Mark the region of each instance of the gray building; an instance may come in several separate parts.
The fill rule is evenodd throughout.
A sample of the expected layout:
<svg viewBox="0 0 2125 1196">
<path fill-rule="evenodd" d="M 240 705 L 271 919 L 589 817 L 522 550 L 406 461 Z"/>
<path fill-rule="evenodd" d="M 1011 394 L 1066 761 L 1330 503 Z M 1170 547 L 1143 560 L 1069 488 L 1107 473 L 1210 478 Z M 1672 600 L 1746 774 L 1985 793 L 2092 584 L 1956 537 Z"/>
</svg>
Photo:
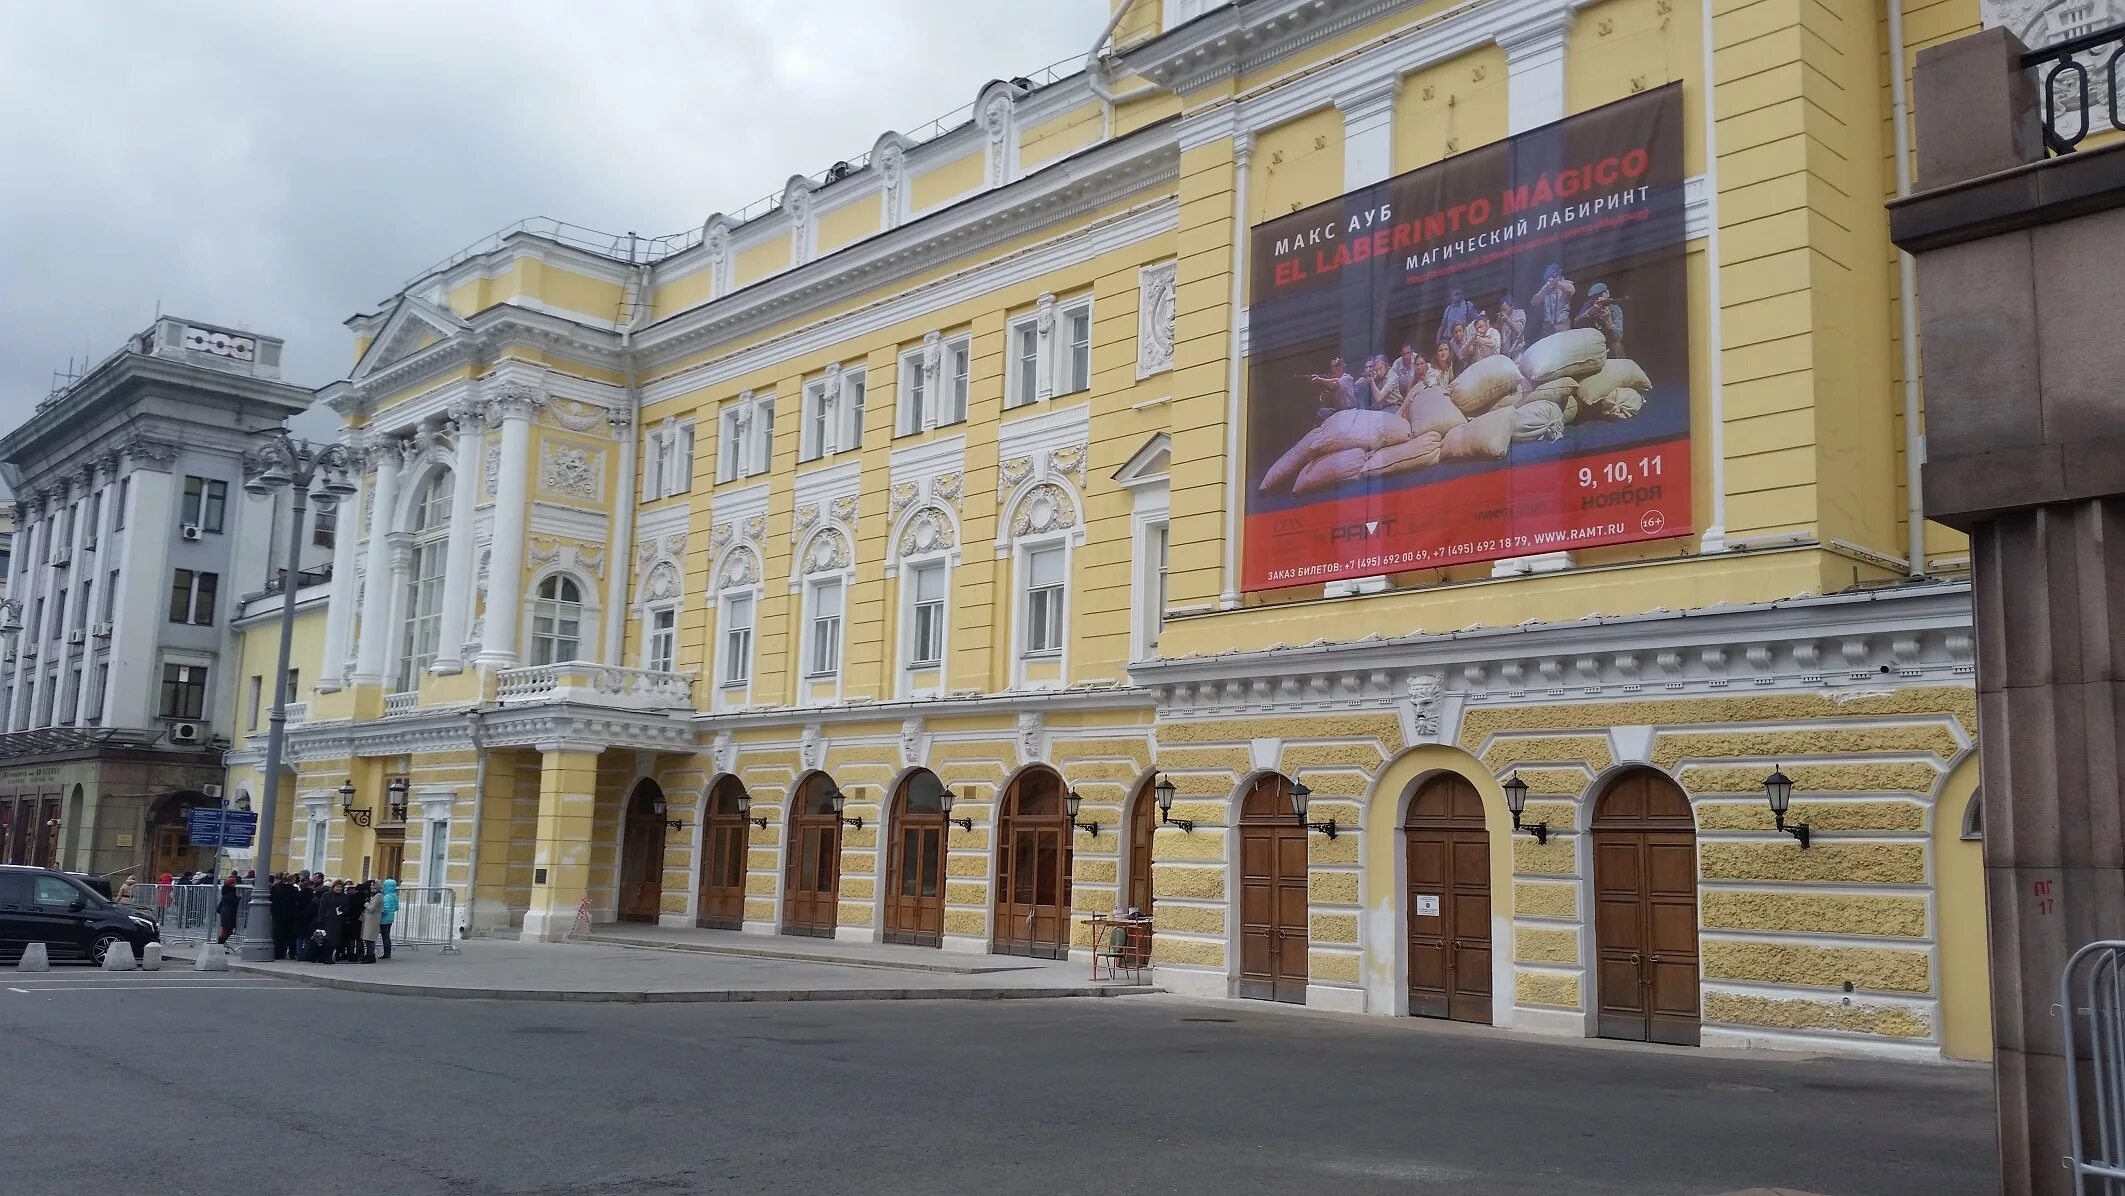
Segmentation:
<svg viewBox="0 0 2125 1196">
<path fill-rule="evenodd" d="M 212 851 L 194 850 L 184 831 L 187 809 L 222 804 L 223 752 L 237 712 L 238 690 L 229 629 L 243 594 L 275 583 L 275 528 L 286 528 L 278 503 L 244 496 L 245 462 L 259 436 L 309 407 L 312 392 L 280 380 L 281 340 L 192 320 L 165 316 L 39 405 L 30 419 L 0 440 L 0 474 L 16 497 L 15 534 L 0 649 L 0 859 L 140 878 L 212 864 Z M 330 550 L 307 550 L 323 562 Z"/>
</svg>

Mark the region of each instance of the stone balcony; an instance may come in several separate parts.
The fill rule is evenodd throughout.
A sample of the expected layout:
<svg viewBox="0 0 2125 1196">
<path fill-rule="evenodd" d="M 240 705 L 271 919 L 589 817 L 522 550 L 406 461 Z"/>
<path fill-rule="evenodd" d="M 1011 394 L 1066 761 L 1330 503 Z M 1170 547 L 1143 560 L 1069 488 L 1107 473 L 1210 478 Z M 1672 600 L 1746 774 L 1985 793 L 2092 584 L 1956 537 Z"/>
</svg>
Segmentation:
<svg viewBox="0 0 2125 1196">
<path fill-rule="evenodd" d="M 691 711 L 693 672 L 661 672 L 580 661 L 567 662 L 507 669 L 498 674 L 497 702 L 504 707 L 565 703 L 638 711 Z"/>
</svg>

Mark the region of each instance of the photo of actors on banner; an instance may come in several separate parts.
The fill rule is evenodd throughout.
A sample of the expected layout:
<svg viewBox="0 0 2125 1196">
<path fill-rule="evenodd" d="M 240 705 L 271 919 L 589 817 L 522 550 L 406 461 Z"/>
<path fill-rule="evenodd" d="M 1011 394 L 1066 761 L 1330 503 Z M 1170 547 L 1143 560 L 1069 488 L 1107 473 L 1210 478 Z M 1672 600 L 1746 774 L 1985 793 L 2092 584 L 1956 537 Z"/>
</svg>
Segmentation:
<svg viewBox="0 0 2125 1196">
<path fill-rule="evenodd" d="M 1422 470 L 1445 461 L 1505 461 L 1514 443 L 1562 440 L 1569 424 L 1633 419 L 1643 410 L 1652 382 L 1625 353 L 1623 300 L 1604 281 L 1588 285 L 1584 301 L 1560 262 L 1552 262 L 1525 308 L 1509 291 L 1484 304 L 1457 288 L 1450 291 L 1428 355 L 1406 340 L 1392 358 L 1384 353 L 1370 357 L 1355 374 L 1340 355 L 1327 363 L 1326 372 L 1300 376 L 1314 392 L 1315 424 L 1261 477 L 1258 492 L 1304 495 L 1373 477 Z"/>
</svg>

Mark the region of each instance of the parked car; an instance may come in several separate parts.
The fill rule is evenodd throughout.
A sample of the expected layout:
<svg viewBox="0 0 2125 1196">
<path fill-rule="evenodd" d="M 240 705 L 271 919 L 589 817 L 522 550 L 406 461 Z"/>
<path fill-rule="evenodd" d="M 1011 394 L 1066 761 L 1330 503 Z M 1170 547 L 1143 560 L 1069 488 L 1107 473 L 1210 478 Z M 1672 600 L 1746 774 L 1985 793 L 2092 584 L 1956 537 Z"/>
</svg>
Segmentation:
<svg viewBox="0 0 2125 1196">
<path fill-rule="evenodd" d="M 29 942 L 44 942 L 53 960 L 76 959 L 100 964 L 107 952 L 123 942 L 139 957 L 147 943 L 160 939 L 156 923 L 127 907 L 116 905 L 73 875 L 39 867 L 0 864 L 0 959 L 18 959 Z"/>
</svg>

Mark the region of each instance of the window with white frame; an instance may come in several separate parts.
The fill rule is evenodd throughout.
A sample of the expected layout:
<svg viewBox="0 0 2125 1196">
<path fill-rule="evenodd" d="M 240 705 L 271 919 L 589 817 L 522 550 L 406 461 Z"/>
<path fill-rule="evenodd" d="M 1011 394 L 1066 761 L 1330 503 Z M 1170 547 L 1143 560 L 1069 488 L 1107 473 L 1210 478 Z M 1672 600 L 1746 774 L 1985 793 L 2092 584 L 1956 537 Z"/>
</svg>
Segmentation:
<svg viewBox="0 0 2125 1196">
<path fill-rule="evenodd" d="M 866 394 L 866 376 L 862 370 L 846 371 L 834 370 L 825 377 L 806 384 L 803 393 L 803 422 L 800 432 L 800 461 L 807 461 L 860 447 Z"/>
<path fill-rule="evenodd" d="M 720 619 L 722 644 L 719 677 L 720 685 L 739 688 L 749 683 L 754 629 L 755 600 L 752 594 L 731 594 L 723 599 Z"/>
<path fill-rule="evenodd" d="M 971 338 L 963 336 L 944 343 L 936 422 L 940 426 L 961 423 L 967 418 L 971 363 Z"/>
<path fill-rule="evenodd" d="M 434 819 L 429 821 L 426 861 L 423 868 L 422 881 L 425 887 L 441 887 L 445 882 L 449 841 L 449 822 L 445 819 Z"/>
<path fill-rule="evenodd" d="M 900 394 L 895 434 L 907 435 L 931 428 L 959 423 L 966 419 L 971 365 L 971 337 L 960 336 L 936 346 L 935 369 L 925 368 L 933 348 L 929 345 L 903 355 L 900 361 Z"/>
<path fill-rule="evenodd" d="M 936 414 L 932 407 L 924 364 L 925 350 L 919 349 L 902 355 L 899 364 L 899 391 L 897 405 L 896 434 L 908 435 L 934 425 Z"/>
<path fill-rule="evenodd" d="M 1055 654 L 1062 650 L 1065 595 L 1065 550 L 1058 545 L 1035 549 L 1026 553 L 1025 602 L 1026 622 L 1023 652 L 1028 655 Z"/>
<path fill-rule="evenodd" d="M 1146 657 L 1156 648 L 1162 627 L 1167 595 L 1169 528 L 1165 521 L 1145 524 L 1143 535 L 1143 591 L 1139 598 L 1139 641 Z"/>
<path fill-rule="evenodd" d="M 433 664 L 439 652 L 441 611 L 454 485 L 450 470 L 435 470 L 423 482 L 416 496 L 410 530 L 415 541 L 405 600 L 406 621 L 402 643 L 401 668 L 398 687 L 402 692 L 416 688 L 421 675 Z"/>
<path fill-rule="evenodd" d="M 844 587 L 840 578 L 814 582 L 811 587 L 805 650 L 805 676 L 813 678 L 833 677 L 838 672 L 841 660 Z"/>
<path fill-rule="evenodd" d="M 908 663 L 910 668 L 925 669 L 940 667 L 945 649 L 945 623 L 946 569 L 942 560 L 914 567 L 908 574 L 909 620 Z"/>
<path fill-rule="evenodd" d="M 744 476 L 748 477 L 766 473 L 771 466 L 775 397 L 769 395 L 753 399 L 750 420 L 750 427 L 744 454 Z"/>
<path fill-rule="evenodd" d="M 325 869 L 328 828 L 328 823 L 321 819 L 310 822 L 306 857 L 306 870 L 313 872 L 321 872 Z"/>
<path fill-rule="evenodd" d="M 687 492 L 691 489 L 694 445 L 694 424 L 687 422 L 659 428 L 649 433 L 643 479 L 643 500 L 651 500 Z"/>
<path fill-rule="evenodd" d="M 1040 335 L 1037 316 L 1030 316 L 1009 325 L 1007 332 L 1008 374 L 1006 407 L 1016 407 L 1032 403 L 1039 397 L 1040 361 Z"/>
<path fill-rule="evenodd" d="M 646 668 L 656 672 L 670 672 L 674 669 L 676 648 L 676 608 L 666 607 L 650 611 L 646 641 Z"/>
<path fill-rule="evenodd" d="M 1091 333 L 1092 319 L 1091 302 L 1088 298 L 1062 308 L 1059 320 L 1055 394 L 1070 394 L 1089 390 L 1091 383 Z"/>
<path fill-rule="evenodd" d="M 744 464 L 746 448 L 744 432 L 745 427 L 743 407 L 734 404 L 723 408 L 719 414 L 719 427 L 717 461 L 717 482 L 733 481 L 740 476 Z"/>
<path fill-rule="evenodd" d="M 537 589 L 532 611 L 532 665 L 549 665 L 579 659 L 583 606 L 580 586 L 571 578 L 558 573 L 543 580 Z"/>
</svg>

